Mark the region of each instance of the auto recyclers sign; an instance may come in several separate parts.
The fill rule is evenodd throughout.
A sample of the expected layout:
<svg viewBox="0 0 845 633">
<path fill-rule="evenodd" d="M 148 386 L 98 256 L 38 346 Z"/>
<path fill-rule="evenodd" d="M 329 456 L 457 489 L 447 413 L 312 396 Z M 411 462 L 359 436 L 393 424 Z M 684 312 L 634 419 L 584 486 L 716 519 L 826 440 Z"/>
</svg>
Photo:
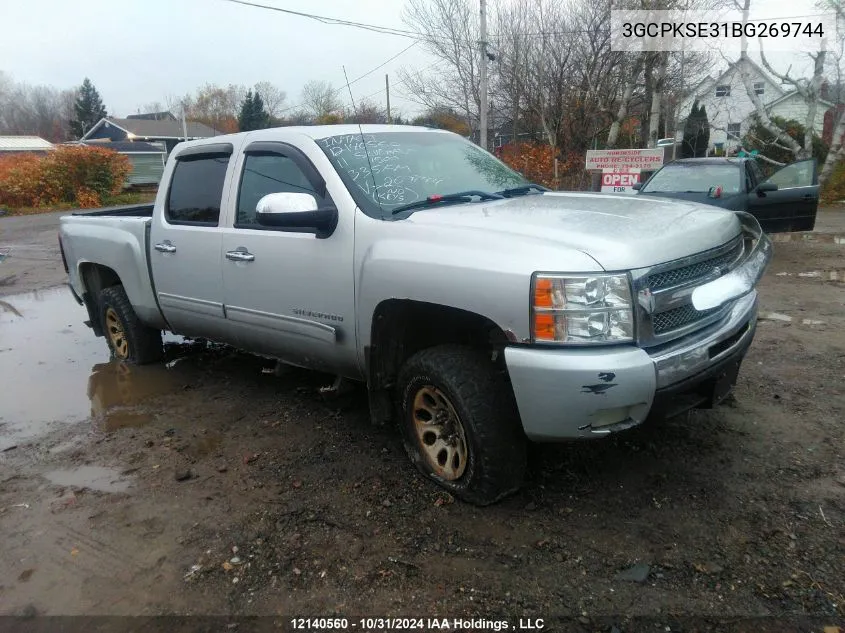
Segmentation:
<svg viewBox="0 0 845 633">
<path fill-rule="evenodd" d="M 652 149 L 624 149 L 602 150 L 588 150 L 586 160 L 586 170 L 591 171 L 602 171 L 606 169 L 616 169 L 620 171 L 629 171 L 637 169 L 645 171 L 653 171 L 659 169 L 663 163 L 664 150 L 660 148 Z"/>
<path fill-rule="evenodd" d="M 640 182 L 640 171 L 654 171 L 662 166 L 664 153 L 662 148 L 650 149 L 588 150 L 586 161 L 586 170 L 602 172 L 601 192 L 612 193 L 634 194 L 633 185 Z"/>
</svg>

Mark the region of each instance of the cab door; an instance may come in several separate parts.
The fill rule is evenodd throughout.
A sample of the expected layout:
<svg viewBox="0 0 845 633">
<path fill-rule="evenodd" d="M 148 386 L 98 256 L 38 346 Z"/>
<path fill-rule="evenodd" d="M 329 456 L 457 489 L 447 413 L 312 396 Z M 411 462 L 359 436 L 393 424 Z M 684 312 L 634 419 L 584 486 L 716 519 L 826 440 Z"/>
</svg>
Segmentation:
<svg viewBox="0 0 845 633">
<path fill-rule="evenodd" d="M 757 184 L 756 189 L 748 194 L 748 209 L 759 221 L 764 232 L 813 231 L 819 200 L 819 190 L 816 159 L 809 159 L 790 164 L 780 169 L 767 179 Z"/>
<path fill-rule="evenodd" d="M 334 206 L 334 198 L 343 198 L 341 191 L 332 192 L 321 175 L 301 150 L 286 143 L 273 141 L 254 141 L 246 146 L 239 159 L 235 179 L 238 191 L 233 191 L 231 217 L 222 231 L 222 272 L 226 315 L 239 346 L 247 350 L 276 357 L 292 364 L 352 376 L 358 373 L 354 311 L 353 234 L 354 214 L 339 208 L 338 225 L 328 238 L 320 238 L 307 229 L 269 227 L 259 224 L 256 209 L 258 202 L 268 194 L 282 192 L 306 193 L 314 197 L 320 209 Z"/>
<path fill-rule="evenodd" d="M 202 144 L 187 148 L 177 155 L 168 179 L 167 172 L 162 182 L 169 182 L 162 211 L 155 215 L 151 226 L 149 259 L 152 273 L 151 278 L 159 305 L 171 330 L 179 334 L 204 337 L 223 342 L 230 341 L 223 305 L 220 250 L 222 235 L 219 227 L 221 206 L 227 193 L 225 189 L 233 147 L 230 143 Z"/>
</svg>

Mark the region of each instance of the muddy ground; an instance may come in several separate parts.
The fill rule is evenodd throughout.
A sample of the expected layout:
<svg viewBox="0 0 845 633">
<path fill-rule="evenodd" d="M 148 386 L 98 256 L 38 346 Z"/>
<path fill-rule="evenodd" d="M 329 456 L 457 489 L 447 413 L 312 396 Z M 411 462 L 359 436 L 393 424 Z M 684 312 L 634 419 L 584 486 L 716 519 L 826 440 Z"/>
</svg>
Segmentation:
<svg viewBox="0 0 845 633">
<path fill-rule="evenodd" d="M 549 630 L 618 631 L 722 630 L 737 618 L 758 618 L 749 630 L 821 630 L 845 621 L 845 242 L 845 211 L 822 213 L 818 233 L 776 243 L 775 257 L 761 288 L 761 311 L 781 315 L 761 322 L 730 405 L 641 428 L 604 441 L 533 448 L 530 478 L 520 494 L 483 510 L 454 501 L 411 469 L 394 429 L 371 427 L 362 390 L 336 398 L 319 392 L 331 377 L 294 371 L 280 378 L 266 361 L 226 349 L 172 339 L 166 364 L 135 369 L 110 362 L 105 344 L 82 325 L 86 315 L 63 287 L 45 289 L 65 280 L 55 245 L 56 215 L 0 219 L 0 361 L 0 614 L 123 615 L 198 614 L 309 616 L 507 616 L 514 627 L 518 618 L 544 618 Z"/>
</svg>

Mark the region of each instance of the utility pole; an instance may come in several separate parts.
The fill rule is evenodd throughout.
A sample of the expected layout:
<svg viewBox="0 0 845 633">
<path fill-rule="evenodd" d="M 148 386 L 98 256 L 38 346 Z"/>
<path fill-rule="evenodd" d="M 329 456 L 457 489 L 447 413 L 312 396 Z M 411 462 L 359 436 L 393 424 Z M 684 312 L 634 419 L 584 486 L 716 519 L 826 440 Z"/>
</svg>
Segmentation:
<svg viewBox="0 0 845 633">
<path fill-rule="evenodd" d="M 185 141 L 188 140 L 186 120 L 185 107 L 184 100 L 182 103 L 182 110 L 181 114 L 183 135 Z"/>
<path fill-rule="evenodd" d="M 486 0 L 480 0 L 480 39 L 479 43 L 480 49 L 480 145 L 484 150 L 488 149 L 487 141 L 488 123 L 488 107 L 487 48 Z"/>
<path fill-rule="evenodd" d="M 390 94 L 389 79 L 389 75 L 385 73 L 386 97 L 387 121 L 388 125 L 392 123 L 390 103 Z"/>
</svg>

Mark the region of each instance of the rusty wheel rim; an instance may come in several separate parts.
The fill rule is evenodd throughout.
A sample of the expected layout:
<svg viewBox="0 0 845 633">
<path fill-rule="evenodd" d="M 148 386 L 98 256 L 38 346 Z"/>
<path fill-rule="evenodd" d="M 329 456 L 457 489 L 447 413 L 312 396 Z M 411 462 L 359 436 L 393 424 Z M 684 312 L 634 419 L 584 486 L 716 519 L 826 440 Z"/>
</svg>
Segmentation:
<svg viewBox="0 0 845 633">
<path fill-rule="evenodd" d="M 465 431 L 453 405 L 443 392 L 430 384 L 418 389 L 414 397 L 412 414 L 417 438 L 422 455 L 433 472 L 444 480 L 453 481 L 459 479 L 465 471 L 468 459 L 468 454 Z"/>
<path fill-rule="evenodd" d="M 113 308 L 109 307 L 106 311 L 105 316 L 107 333 L 113 350 L 115 354 L 119 359 L 124 360 L 128 358 L 129 352 L 128 342 L 121 322 L 117 314 Z"/>
</svg>

